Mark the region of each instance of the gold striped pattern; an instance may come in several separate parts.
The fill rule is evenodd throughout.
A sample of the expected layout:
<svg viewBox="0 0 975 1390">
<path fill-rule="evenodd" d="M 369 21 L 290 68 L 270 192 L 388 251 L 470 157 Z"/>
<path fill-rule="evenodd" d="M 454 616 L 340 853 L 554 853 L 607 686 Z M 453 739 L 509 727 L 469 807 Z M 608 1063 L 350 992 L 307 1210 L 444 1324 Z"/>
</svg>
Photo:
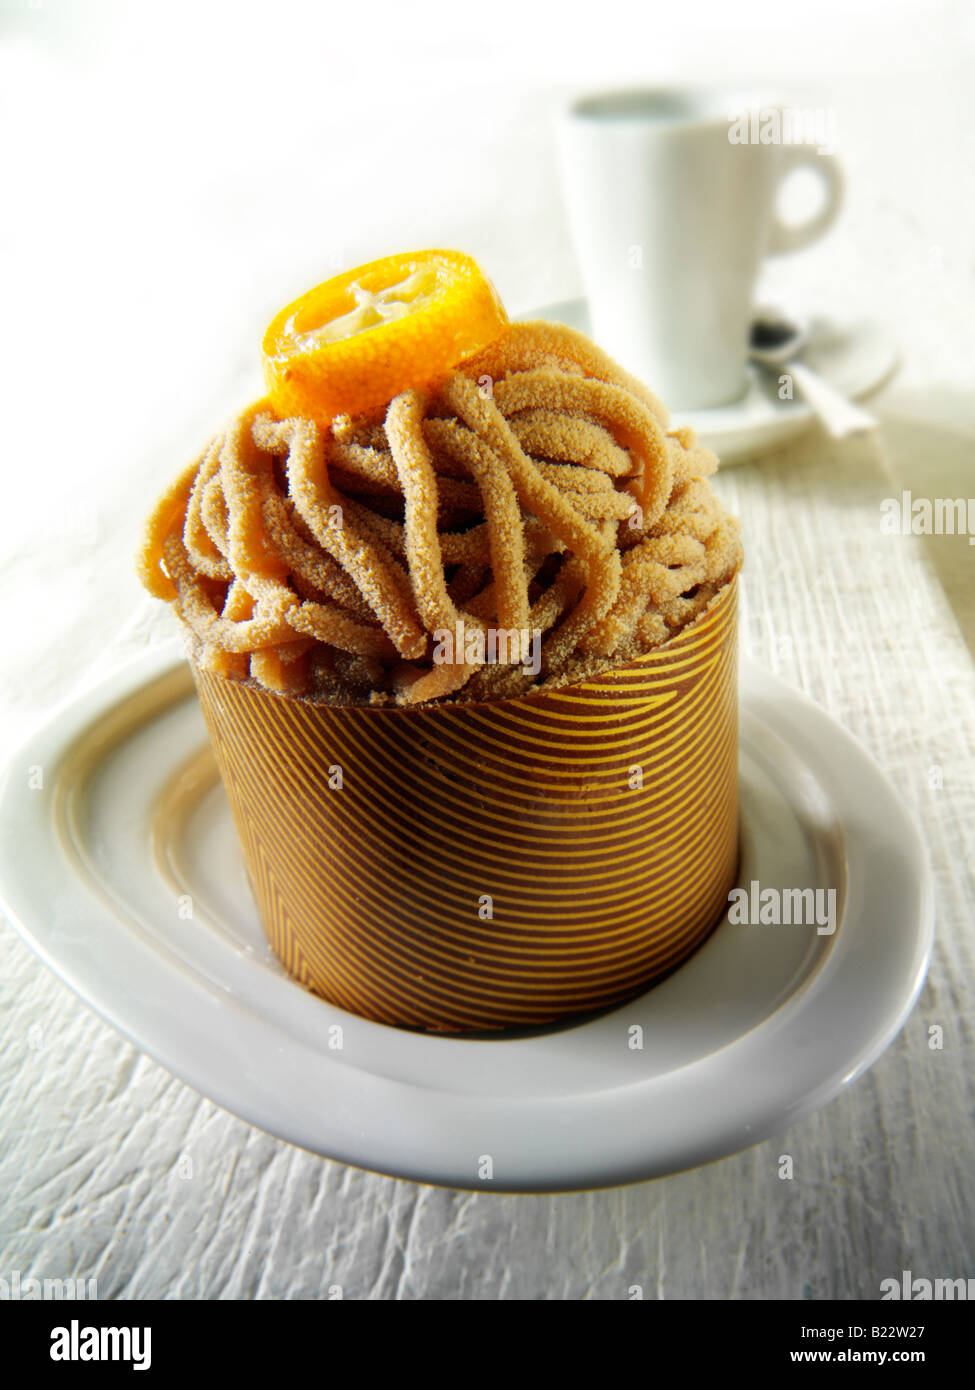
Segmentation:
<svg viewBox="0 0 975 1390">
<path fill-rule="evenodd" d="M 334 1004 L 379 1022 L 441 1030 L 473 1030 L 542 1022 L 623 999 L 677 965 L 706 937 L 723 911 L 737 868 L 737 756 L 736 585 L 733 581 L 704 615 L 667 644 L 630 664 L 564 690 L 493 703 L 409 708 L 331 707 L 288 698 L 204 671 L 193 673 L 271 947 L 294 977 Z M 643 787 L 631 786 L 637 766 Z"/>
</svg>

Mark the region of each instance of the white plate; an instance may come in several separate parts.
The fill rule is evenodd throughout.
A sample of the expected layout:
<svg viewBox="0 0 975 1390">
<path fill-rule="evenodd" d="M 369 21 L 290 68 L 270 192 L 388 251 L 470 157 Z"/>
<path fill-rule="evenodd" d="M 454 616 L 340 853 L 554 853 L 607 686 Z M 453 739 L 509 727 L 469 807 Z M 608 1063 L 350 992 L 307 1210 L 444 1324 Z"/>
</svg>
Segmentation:
<svg viewBox="0 0 975 1390">
<path fill-rule="evenodd" d="M 673 412 L 673 425 L 691 425 L 702 442 L 717 453 L 723 465 L 736 462 L 779 445 L 807 430 L 816 421 L 812 409 L 799 397 L 785 401 L 779 400 L 777 375 L 751 365 L 749 389 L 739 401 L 709 410 Z M 809 339 L 800 359 L 850 398 L 860 398 L 874 391 L 894 373 L 900 356 L 886 329 L 876 322 L 865 320 L 843 323 L 819 317 L 809 320 Z M 545 307 L 518 317 L 548 319 L 588 332 L 588 316 L 585 300 L 576 300 Z"/>
<path fill-rule="evenodd" d="M 187 668 L 168 647 L 140 657 L 56 714 L 10 761 L 0 789 L 0 877 L 7 909 L 25 939 L 67 984 L 142 1050 L 229 1111 L 305 1149 L 372 1170 L 426 1182 L 492 1190 L 538 1191 L 594 1188 L 667 1174 L 746 1148 L 825 1103 L 876 1059 L 905 1021 L 923 980 L 933 932 L 933 892 L 922 843 L 888 783 L 867 755 L 822 712 L 760 669 L 745 663 L 741 707 L 742 883 L 835 889 L 841 923 L 832 937 L 808 927 L 721 925 L 694 957 L 666 981 L 624 1006 L 560 1026 L 475 1038 L 430 1036 L 368 1023 L 321 1002 L 288 979 L 265 946 Z M 643 1050 L 630 1050 L 630 1029 L 642 1026 Z"/>
</svg>

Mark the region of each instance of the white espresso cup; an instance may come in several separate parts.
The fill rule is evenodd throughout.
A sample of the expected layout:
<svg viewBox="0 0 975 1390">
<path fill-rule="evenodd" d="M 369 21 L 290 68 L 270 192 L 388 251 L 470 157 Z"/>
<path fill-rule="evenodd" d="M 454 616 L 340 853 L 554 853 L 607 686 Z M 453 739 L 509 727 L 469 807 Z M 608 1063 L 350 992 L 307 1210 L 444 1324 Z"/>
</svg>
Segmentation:
<svg viewBox="0 0 975 1390">
<path fill-rule="evenodd" d="M 747 354 L 755 282 L 763 257 L 801 249 L 822 236 L 836 218 L 842 198 L 842 178 L 836 157 L 815 144 L 792 142 L 796 124 L 781 103 L 736 100 L 735 93 L 651 89 L 588 95 L 574 101 L 560 124 L 563 175 L 570 222 L 588 300 L 593 338 L 675 410 L 705 408 L 735 401 L 748 389 Z M 825 187 L 821 210 L 801 225 L 782 222 L 776 207 L 781 182 L 800 164 L 819 174 Z"/>
</svg>

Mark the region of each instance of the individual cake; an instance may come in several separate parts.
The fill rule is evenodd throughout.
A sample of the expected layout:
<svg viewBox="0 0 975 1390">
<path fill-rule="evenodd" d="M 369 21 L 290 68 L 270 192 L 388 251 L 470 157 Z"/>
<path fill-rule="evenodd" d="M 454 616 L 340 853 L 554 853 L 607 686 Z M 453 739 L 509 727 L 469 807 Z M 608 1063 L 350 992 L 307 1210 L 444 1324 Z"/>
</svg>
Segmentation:
<svg viewBox="0 0 975 1390">
<path fill-rule="evenodd" d="M 443 1031 L 543 1022 L 630 996 L 688 956 L 720 918 L 737 866 L 735 577 L 742 560 L 737 523 L 725 513 L 707 481 L 718 462 L 687 429 L 670 431 L 664 406 L 580 333 L 549 323 L 510 323 L 492 287 L 469 258 L 450 251 L 379 260 L 327 282 L 278 314 L 263 340 L 267 395 L 229 421 L 154 508 L 138 563 L 144 584 L 179 613 L 211 738 L 270 945 L 294 977 L 332 1003 L 377 1021 Z"/>
</svg>

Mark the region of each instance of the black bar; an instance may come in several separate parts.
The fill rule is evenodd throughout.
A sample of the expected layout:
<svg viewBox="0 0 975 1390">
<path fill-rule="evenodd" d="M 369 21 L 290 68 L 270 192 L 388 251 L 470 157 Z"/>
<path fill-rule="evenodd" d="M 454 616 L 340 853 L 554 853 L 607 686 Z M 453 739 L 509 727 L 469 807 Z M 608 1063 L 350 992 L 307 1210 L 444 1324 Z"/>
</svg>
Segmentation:
<svg viewBox="0 0 975 1390">
<path fill-rule="evenodd" d="M 631 1366 L 635 1351 L 650 1380 L 665 1371 L 664 1350 L 680 1371 L 765 1369 L 780 1372 L 809 1367 L 872 1366 L 885 1371 L 937 1367 L 946 1372 L 970 1344 L 972 1321 L 967 1301 L 787 1302 L 672 1302 L 638 1298 L 634 1285 L 618 1301 L 604 1300 L 602 1313 L 592 1300 L 566 1318 L 542 1290 L 527 1325 L 524 1305 L 516 1311 L 516 1343 L 505 1332 L 511 1301 L 495 1302 L 487 1314 L 462 1301 L 451 1302 L 449 1336 L 442 1316 L 419 1303 L 406 1313 L 400 1304 L 383 1312 L 378 1301 L 335 1286 L 316 1305 L 299 1301 L 106 1301 L 0 1301 L 0 1321 L 8 1363 L 16 1352 L 21 1381 L 50 1364 L 65 1381 L 85 1372 L 133 1375 L 140 1360 L 145 1372 L 173 1382 L 198 1366 L 205 1371 L 208 1348 L 223 1377 L 238 1370 L 251 1377 L 266 1369 L 279 1377 L 315 1364 L 334 1368 L 338 1347 L 373 1377 L 387 1347 L 402 1371 L 410 1362 L 416 1374 L 464 1373 L 456 1355 L 470 1329 L 478 1338 L 468 1344 L 479 1382 L 494 1361 L 503 1375 L 519 1360 L 515 1345 L 543 1352 L 549 1372 L 553 1353 L 570 1365 L 592 1333 L 608 1330 L 622 1341 L 601 1345 L 605 1368 Z M 388 1325 L 399 1333 L 395 1341 L 375 1340 L 375 1331 Z M 373 1334 L 363 1345 L 346 1340 L 361 1329 Z M 490 1319 L 490 1337 L 477 1329 Z M 105 1336 L 101 1328 L 128 1329 Z M 129 1358 L 111 1360 L 114 1349 Z"/>
</svg>

